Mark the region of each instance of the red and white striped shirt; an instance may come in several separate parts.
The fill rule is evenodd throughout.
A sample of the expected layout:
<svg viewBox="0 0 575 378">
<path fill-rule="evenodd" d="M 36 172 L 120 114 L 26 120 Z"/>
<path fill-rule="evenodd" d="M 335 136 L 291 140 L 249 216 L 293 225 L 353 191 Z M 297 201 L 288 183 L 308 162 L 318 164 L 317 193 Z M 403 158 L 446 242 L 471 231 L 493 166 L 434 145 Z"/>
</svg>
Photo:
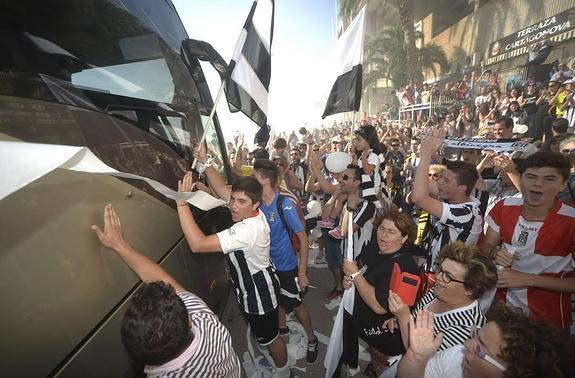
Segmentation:
<svg viewBox="0 0 575 378">
<path fill-rule="evenodd" d="M 550 212 L 543 221 L 529 221 L 521 215 L 523 204 L 523 198 L 507 198 L 498 202 L 486 217 L 485 221 L 493 230 L 499 233 L 504 249 L 514 248 L 518 258 L 512 264 L 512 269 L 523 272 L 552 277 L 572 277 L 575 264 L 575 209 L 556 199 Z M 506 302 L 515 307 L 520 307 L 529 311 L 531 317 L 560 328 L 571 328 L 572 317 L 571 312 L 571 294 L 558 292 L 534 287 L 525 288 L 498 289 L 497 298 Z"/>
</svg>

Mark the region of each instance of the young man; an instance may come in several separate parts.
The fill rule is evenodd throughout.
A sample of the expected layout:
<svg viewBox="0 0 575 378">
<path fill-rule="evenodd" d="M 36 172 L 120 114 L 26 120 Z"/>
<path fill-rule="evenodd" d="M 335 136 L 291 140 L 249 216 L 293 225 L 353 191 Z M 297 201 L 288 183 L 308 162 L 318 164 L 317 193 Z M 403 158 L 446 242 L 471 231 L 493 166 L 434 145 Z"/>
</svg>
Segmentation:
<svg viewBox="0 0 575 378">
<path fill-rule="evenodd" d="M 375 203 L 362 199 L 361 197 L 362 169 L 356 165 L 348 165 L 347 169 L 344 171 L 339 180 L 340 184 L 340 192 L 347 198 L 343 208 L 344 214 L 342 218 L 341 235 L 343 238 L 341 244 L 342 255 L 346 256 L 348 245 L 348 217 L 352 216 L 353 236 L 353 258 L 355 259 L 361 252 L 362 248 L 370 242 L 373 230 L 373 220 L 376 210 Z"/>
<path fill-rule="evenodd" d="M 307 233 L 304 225 L 301 221 L 296 208 L 297 204 L 286 196 L 282 194 L 282 203 L 278 204 L 279 196 L 277 167 L 270 160 L 256 160 L 254 164 L 254 177 L 263 187 L 262 201 L 259 208 L 264 213 L 270 228 L 271 241 L 270 248 L 270 256 L 276 270 L 280 283 L 279 327 L 281 335 L 289 335 L 289 329 L 286 324 L 286 312 L 293 310 L 306 332 L 308 339 L 308 347 L 306 357 L 306 363 L 315 363 L 318 353 L 318 340 L 314 333 L 310 317 L 299 294 L 309 283 L 307 275 L 307 266 L 309 247 Z M 297 257 L 291 243 L 290 231 L 295 233 L 300 241 L 300 260 L 299 267 Z M 283 211 L 283 216 L 277 212 Z"/>
<path fill-rule="evenodd" d="M 308 167 L 306 163 L 302 159 L 301 152 L 299 148 L 294 146 L 291 150 L 290 155 L 292 162 L 290 166 L 290 169 L 294 174 L 297 179 L 292 183 L 294 184 L 290 186 L 290 190 L 294 191 L 298 196 L 301 200 L 305 194 L 305 185 L 307 180 L 308 172 Z"/>
<path fill-rule="evenodd" d="M 469 245 L 477 244 L 481 230 L 482 219 L 480 213 L 478 200 L 469 196 L 475 186 L 478 178 L 477 169 L 473 165 L 459 161 L 447 161 L 446 168 L 437 184 L 439 197 L 441 201 L 429 195 L 428 171 L 432 155 L 441 147 L 445 134 L 445 130 L 437 129 L 430 132 L 426 137 L 422 139 L 420 151 L 420 162 L 416 172 L 411 200 L 418 206 L 436 218 L 432 226 L 435 237 L 432 241 L 428 267 L 432 267 L 438 253 L 442 247 L 457 240 L 461 241 Z"/>
<path fill-rule="evenodd" d="M 160 266 L 135 249 L 124 239 L 119 218 L 109 203 L 105 208 L 104 223 L 104 231 L 94 224 L 91 228 L 105 247 L 115 250 L 119 256 L 139 277 L 145 283 L 134 295 L 122 321 L 121 332 L 124 345 L 129 355 L 137 362 L 145 365 L 144 372 L 149 376 L 190 376 L 241 377 L 241 370 L 239 360 L 233 349 L 230 334 L 215 315 L 200 298 L 187 291 Z"/>
<path fill-rule="evenodd" d="M 216 234 L 205 235 L 197 224 L 187 202 L 178 203 L 178 212 L 185 237 L 194 253 L 224 252 L 227 260 L 231 278 L 235 286 L 238 302 L 259 344 L 267 348 L 275 365 L 275 374 L 279 377 L 288 377 L 290 373 L 287 362 L 287 350 L 284 340 L 279 336 L 278 315 L 279 281 L 270 262 L 270 230 L 264 215 L 258 208 L 262 199 L 262 186 L 254 177 L 243 177 L 234 182 L 230 189 L 221 176 L 213 167 L 209 166 L 204 168 L 213 190 L 223 199 L 228 200 L 232 218 L 235 223 L 232 227 Z M 193 188 L 192 175 L 189 171 L 178 185 L 179 192 L 191 192 Z M 199 167 L 205 164 L 205 156 L 198 157 Z"/>
<path fill-rule="evenodd" d="M 513 138 L 513 131 L 514 123 L 512 118 L 505 117 L 501 117 L 495 121 L 493 128 L 493 132 L 495 139 L 509 139 Z"/>
<path fill-rule="evenodd" d="M 526 158 L 521 167 L 520 188 L 524 198 L 510 198 L 502 200 L 495 205 L 486 218 L 488 226 L 487 232 L 480 246 L 481 251 L 492 258 L 505 269 L 499 272 L 497 297 L 515 306 L 528 310 L 531 316 L 557 328 L 569 329 L 572 325 L 571 312 L 571 293 L 575 293 L 575 278 L 572 277 L 573 271 L 575 244 L 575 209 L 564 204 L 556 198 L 569 176 L 571 164 L 563 155 L 546 151 L 540 151 Z M 502 241 L 502 248 L 497 247 Z"/>
</svg>

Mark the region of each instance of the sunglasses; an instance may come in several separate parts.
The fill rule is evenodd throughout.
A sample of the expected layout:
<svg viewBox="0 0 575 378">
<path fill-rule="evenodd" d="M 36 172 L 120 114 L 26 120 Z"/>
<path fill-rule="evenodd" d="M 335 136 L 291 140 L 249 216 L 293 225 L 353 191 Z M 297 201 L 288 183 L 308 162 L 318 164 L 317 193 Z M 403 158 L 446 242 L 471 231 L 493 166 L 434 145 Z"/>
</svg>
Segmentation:
<svg viewBox="0 0 575 378">
<path fill-rule="evenodd" d="M 437 173 L 430 173 L 429 172 L 428 177 L 438 178 L 442 176 L 441 175 Z"/>
<path fill-rule="evenodd" d="M 400 145 L 398 144 L 391 144 L 392 147 L 397 147 Z"/>
<path fill-rule="evenodd" d="M 352 178 L 353 177 L 351 177 L 347 175 L 342 175 L 341 178 L 342 180 L 347 181 Z"/>
<path fill-rule="evenodd" d="M 313 152 L 319 152 L 319 149 L 313 149 Z"/>
</svg>

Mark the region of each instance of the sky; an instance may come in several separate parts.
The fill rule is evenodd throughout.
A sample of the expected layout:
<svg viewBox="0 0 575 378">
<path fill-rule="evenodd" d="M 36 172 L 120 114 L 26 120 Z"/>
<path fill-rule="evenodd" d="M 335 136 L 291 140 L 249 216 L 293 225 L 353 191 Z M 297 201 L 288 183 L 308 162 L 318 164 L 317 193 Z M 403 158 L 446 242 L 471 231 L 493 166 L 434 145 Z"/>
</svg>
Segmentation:
<svg viewBox="0 0 575 378">
<path fill-rule="evenodd" d="M 329 80 L 324 75 L 327 58 L 335 42 L 335 0 L 275 0 L 274 34 L 272 44 L 272 71 L 271 75 L 268 120 L 273 132 L 296 129 L 304 126 L 309 129 L 328 123 L 321 119 L 325 102 L 326 84 Z M 190 38 L 203 40 L 209 43 L 229 62 L 238 37 L 254 0 L 172 0 L 175 5 Z M 233 135 L 236 130 L 244 131 L 248 140 L 259 127 L 242 113 L 230 113 L 223 95 L 217 107 L 218 116 L 225 136 Z M 219 76 L 209 64 L 201 63 L 213 97 L 217 94 L 220 84 Z"/>
</svg>

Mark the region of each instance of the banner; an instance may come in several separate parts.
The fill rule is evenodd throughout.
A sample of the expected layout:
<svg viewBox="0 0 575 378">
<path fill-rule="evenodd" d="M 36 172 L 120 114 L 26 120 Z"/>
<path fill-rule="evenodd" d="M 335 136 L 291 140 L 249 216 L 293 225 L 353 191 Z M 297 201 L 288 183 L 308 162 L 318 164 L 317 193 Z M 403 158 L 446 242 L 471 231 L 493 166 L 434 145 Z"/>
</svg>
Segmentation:
<svg viewBox="0 0 575 378">
<path fill-rule="evenodd" d="M 444 143 L 446 147 L 464 149 L 475 149 L 490 150 L 498 152 L 511 152 L 515 151 L 524 152 L 529 152 L 536 147 L 532 145 L 529 141 L 508 139 L 503 140 L 491 139 L 467 138 L 445 138 Z"/>
</svg>

